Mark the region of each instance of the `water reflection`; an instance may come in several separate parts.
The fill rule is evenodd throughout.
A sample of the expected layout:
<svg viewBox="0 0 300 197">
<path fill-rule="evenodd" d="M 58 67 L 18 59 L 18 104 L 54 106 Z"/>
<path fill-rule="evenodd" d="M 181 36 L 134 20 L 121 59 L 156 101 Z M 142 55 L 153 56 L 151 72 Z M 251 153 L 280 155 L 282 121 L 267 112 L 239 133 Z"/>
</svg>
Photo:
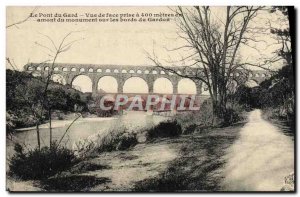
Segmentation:
<svg viewBox="0 0 300 197">
<path fill-rule="evenodd" d="M 148 115 L 144 112 L 140 112 L 132 111 L 134 112 L 129 112 L 122 116 L 111 118 L 81 118 L 76 121 L 70 128 L 66 136 L 62 142 L 63 145 L 64 143 L 67 147 L 71 148 L 74 142 L 78 141 L 80 139 L 85 139 L 94 134 L 97 133 L 105 132 L 112 129 L 117 129 L 124 128 L 129 131 L 135 131 L 153 126 L 164 120 L 168 118 L 161 116 L 154 116 Z M 14 140 L 24 145 L 28 148 L 32 148 L 37 146 L 37 141 L 36 132 L 35 128 L 30 130 L 22 131 L 16 134 Z M 66 120 L 58 120 L 53 122 L 53 140 L 59 140 L 69 125 L 71 124 L 72 120 L 64 121 Z M 44 146 L 49 145 L 49 131 L 48 124 L 44 124 L 46 125 L 41 125 L 40 133 L 41 139 L 41 145 Z M 10 140 L 7 143 L 7 156 L 10 157 L 13 153 L 13 144 Z"/>
</svg>

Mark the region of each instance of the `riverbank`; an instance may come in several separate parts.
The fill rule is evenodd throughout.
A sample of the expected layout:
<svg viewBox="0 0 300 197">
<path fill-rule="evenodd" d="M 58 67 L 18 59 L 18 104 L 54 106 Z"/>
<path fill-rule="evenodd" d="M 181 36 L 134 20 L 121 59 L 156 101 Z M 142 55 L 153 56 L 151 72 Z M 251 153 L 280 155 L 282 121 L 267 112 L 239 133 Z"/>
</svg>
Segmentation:
<svg viewBox="0 0 300 197">
<path fill-rule="evenodd" d="M 104 133 L 111 131 L 119 131 L 123 130 L 130 131 L 137 131 L 149 128 L 159 123 L 168 119 L 168 117 L 156 116 L 150 116 L 145 113 L 139 112 L 134 112 L 121 116 L 110 117 L 100 118 L 99 117 L 91 118 L 87 117 L 83 118 L 79 118 L 69 129 L 67 134 L 62 142 L 63 145 L 71 149 L 73 148 L 74 143 L 87 139 L 92 136 Z M 23 145 L 26 150 L 33 149 L 37 146 L 36 133 L 35 126 L 30 128 L 24 128 L 14 134 L 13 140 L 7 140 L 7 158 L 9 158 L 13 155 L 14 151 L 14 143 L 18 143 Z M 66 130 L 70 125 L 73 120 L 53 120 L 52 125 L 52 134 L 53 140 L 60 140 Z M 49 124 L 44 124 L 40 126 L 41 144 L 43 146 L 49 146 Z"/>
<path fill-rule="evenodd" d="M 9 179 L 6 186 L 12 191 L 22 191 L 24 187 L 31 188 L 35 191 L 114 191 L 161 192 L 184 191 L 192 192 L 201 191 L 293 191 L 293 182 L 287 186 L 285 177 L 293 177 L 294 167 L 294 145 L 293 138 L 283 133 L 280 128 L 270 122 L 263 119 L 261 110 L 254 110 L 246 114 L 247 118 L 229 127 L 217 128 L 205 128 L 197 127 L 194 132 L 174 138 L 160 138 L 140 143 L 126 151 L 118 151 L 104 152 L 82 161 L 69 169 L 45 180 L 26 182 Z"/>
<path fill-rule="evenodd" d="M 283 133 L 287 135 L 292 136 L 294 139 L 295 131 L 295 124 L 294 119 L 287 120 L 286 118 L 279 117 L 274 110 L 270 109 L 263 109 L 262 112 L 262 118 L 267 121 L 269 121 L 273 124 L 280 128 Z"/>
<path fill-rule="evenodd" d="M 63 127 L 64 126 L 67 124 L 71 123 L 73 120 L 77 118 L 79 114 L 78 113 L 70 112 L 64 112 L 62 111 L 56 110 L 52 113 L 51 118 L 52 116 L 52 121 L 51 123 L 53 128 Z M 82 117 L 79 119 L 81 119 L 85 118 L 86 120 L 91 119 L 95 119 L 99 118 L 100 119 L 108 119 L 113 117 L 98 117 L 97 115 L 86 112 L 81 114 Z M 24 131 L 29 130 L 36 129 L 36 126 L 31 124 L 32 125 L 28 124 L 30 125 L 20 128 L 15 128 L 15 131 Z M 40 128 L 49 128 L 49 120 L 45 120 L 42 124 L 39 125 Z"/>
<path fill-rule="evenodd" d="M 52 120 L 51 124 L 52 128 L 58 128 L 65 127 L 71 124 L 76 117 L 75 113 L 74 116 L 71 118 L 60 120 Z M 87 121 L 88 122 L 98 122 L 110 120 L 117 119 L 117 117 L 82 117 L 77 120 L 76 119 L 76 123 Z M 33 127 L 29 127 L 16 129 L 16 131 L 22 131 L 35 130 L 36 128 L 34 125 Z M 42 129 L 49 129 L 49 123 L 46 123 L 39 125 L 39 128 Z"/>
<path fill-rule="evenodd" d="M 165 138 L 159 139 L 146 143 L 141 143 L 127 151 L 116 151 L 103 153 L 77 164 L 80 166 L 95 166 L 92 168 L 81 167 L 80 170 L 74 170 L 78 166 L 66 171 L 46 180 L 27 182 L 23 184 L 19 181 L 8 181 L 8 186 L 11 191 L 22 191 L 22 187 L 29 184 L 35 190 L 60 191 L 64 190 L 71 191 L 160 191 L 191 190 L 189 191 L 218 190 L 221 177 L 219 169 L 225 162 L 223 158 L 226 149 L 233 144 L 238 135 L 240 129 L 244 123 L 240 123 L 230 127 L 210 129 L 196 129 L 195 133 L 174 138 Z"/>
</svg>

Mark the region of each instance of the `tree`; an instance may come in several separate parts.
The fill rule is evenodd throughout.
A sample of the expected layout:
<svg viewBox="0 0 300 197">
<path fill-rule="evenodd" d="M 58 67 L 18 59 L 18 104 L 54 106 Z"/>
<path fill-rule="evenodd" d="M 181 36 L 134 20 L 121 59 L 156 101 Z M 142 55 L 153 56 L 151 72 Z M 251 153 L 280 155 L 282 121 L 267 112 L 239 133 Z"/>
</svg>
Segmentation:
<svg viewBox="0 0 300 197">
<path fill-rule="evenodd" d="M 281 45 L 281 47 L 277 50 L 275 52 L 280 58 L 284 60 L 284 64 L 288 65 L 287 66 L 279 71 L 278 75 L 284 77 L 288 79 L 290 90 L 292 95 L 290 96 L 294 98 L 295 86 L 294 72 L 295 64 L 294 66 L 295 50 L 294 52 L 295 46 L 295 31 L 293 22 L 294 16 L 294 7 L 290 6 L 273 6 L 271 10 L 269 11 L 272 13 L 276 12 L 280 12 L 286 20 L 283 20 L 282 25 L 285 28 L 271 28 L 271 33 L 273 33 L 276 37 L 276 38 Z M 281 74 L 285 72 L 289 74 L 287 75 Z"/>
<path fill-rule="evenodd" d="M 196 6 L 192 8 L 179 7 L 174 11 L 180 15 L 178 25 L 180 30 L 179 37 L 184 40 L 186 44 L 172 50 L 178 50 L 186 48 L 193 52 L 186 57 L 182 58 L 182 62 L 188 60 L 190 63 L 183 68 L 184 72 L 179 74 L 174 68 L 162 66 L 155 53 L 149 57 L 155 65 L 170 72 L 182 77 L 191 79 L 195 81 L 204 83 L 207 87 L 212 100 L 212 104 L 214 116 L 223 119 L 227 113 L 227 97 L 229 85 L 235 78 L 234 73 L 238 70 L 248 71 L 246 65 L 254 65 L 248 62 L 242 62 L 239 56 L 239 52 L 241 45 L 245 45 L 254 40 L 249 34 L 249 24 L 252 19 L 256 17 L 257 13 L 263 7 L 243 6 L 235 7 L 227 6 L 223 20 L 218 21 L 212 17 L 211 8 L 207 6 L 203 7 Z M 198 70 L 195 73 L 187 72 L 193 68 Z M 216 124 L 216 120 L 214 117 L 213 124 Z M 248 74 L 245 71 L 244 78 Z"/>
<path fill-rule="evenodd" d="M 295 103 L 294 86 L 295 84 L 290 82 L 290 78 L 294 75 L 290 65 L 286 65 L 278 71 L 278 73 L 268 80 L 262 83 L 259 90 L 259 100 L 263 108 L 267 108 L 278 109 L 278 116 L 283 117 L 287 120 L 291 120 L 294 121 L 295 111 Z"/>
<path fill-rule="evenodd" d="M 18 100 L 22 101 L 22 105 L 27 106 L 29 111 L 31 111 L 33 118 L 34 116 L 35 121 L 37 136 L 38 148 L 41 149 L 40 136 L 40 131 L 39 126 L 45 118 L 45 114 L 48 114 L 49 120 L 49 133 L 50 147 L 52 144 L 52 126 L 51 124 L 52 120 L 51 115 L 53 106 L 54 106 L 58 103 L 54 101 L 56 100 L 62 97 L 58 95 L 63 92 L 53 91 L 50 90 L 50 83 L 52 79 L 54 72 L 54 67 L 57 59 L 59 55 L 69 50 L 73 44 L 82 39 L 79 39 L 68 41 L 68 39 L 72 34 L 77 32 L 68 32 L 62 39 L 59 43 L 55 43 L 53 39 L 49 36 L 42 34 L 45 38 L 49 40 L 52 45 L 51 47 L 35 42 L 38 46 L 48 50 L 51 59 L 40 63 L 41 65 L 47 63 L 45 62 L 50 62 L 50 67 L 45 76 L 30 79 L 30 82 L 27 82 L 24 89 L 24 85 L 19 88 L 14 89 L 17 95 L 22 98 L 18 99 Z M 12 68 L 16 68 L 8 57 L 7 62 Z M 19 75 L 20 78 L 16 78 L 11 80 L 18 80 L 22 81 L 22 75 Z M 57 98 L 53 99 L 54 96 L 58 96 Z"/>
<path fill-rule="evenodd" d="M 294 17 L 294 7 L 290 6 L 273 6 L 270 10 L 271 14 L 272 13 L 280 12 L 287 20 L 283 20 L 282 25 L 283 26 L 285 26 L 285 28 L 279 28 L 271 27 L 271 33 L 277 36 L 276 37 L 276 38 L 281 45 L 281 49 L 280 47 L 276 52 L 277 55 L 283 59 L 284 59 L 286 64 L 290 66 L 293 66 L 293 52 L 295 40 L 294 29 L 293 19 Z"/>
<path fill-rule="evenodd" d="M 51 65 L 45 78 L 41 78 L 44 80 L 42 81 L 44 84 L 43 91 L 41 95 L 41 99 L 39 101 L 44 108 L 43 109 L 48 111 L 49 118 L 49 132 L 50 136 L 49 138 L 50 142 L 49 143 L 51 148 L 52 142 L 52 124 L 51 126 L 52 118 L 51 119 L 52 106 L 53 106 L 51 97 L 50 99 L 49 96 L 49 85 L 51 80 L 54 73 L 54 67 L 57 59 L 60 54 L 65 52 L 69 50 L 73 44 L 81 39 L 74 40 L 67 42 L 68 37 L 72 35 L 72 34 L 76 32 L 68 32 L 62 39 L 60 43 L 56 44 L 53 39 L 49 36 L 48 35 L 44 35 L 52 44 L 52 50 L 51 48 L 36 42 L 36 44 L 46 49 L 48 49 L 49 53 L 49 56 L 52 57 L 51 64 Z M 39 131 L 38 124 L 37 126 L 37 132 Z M 42 110 L 41 113 L 42 114 L 45 112 Z M 40 148 L 40 144 L 39 142 L 39 146 Z"/>
</svg>

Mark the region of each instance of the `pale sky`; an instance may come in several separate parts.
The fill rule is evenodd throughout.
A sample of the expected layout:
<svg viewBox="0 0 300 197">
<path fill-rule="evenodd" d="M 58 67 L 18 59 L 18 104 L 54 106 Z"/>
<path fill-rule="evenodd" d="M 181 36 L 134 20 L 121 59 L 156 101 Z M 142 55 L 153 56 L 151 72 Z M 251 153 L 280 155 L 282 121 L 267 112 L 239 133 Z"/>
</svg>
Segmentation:
<svg viewBox="0 0 300 197">
<path fill-rule="evenodd" d="M 179 39 L 177 35 L 178 30 L 175 21 L 167 22 L 146 22 L 142 23 L 122 22 L 124 23 L 116 22 L 78 23 L 62 23 L 58 22 L 52 23 L 38 23 L 35 19 L 31 19 L 17 26 L 7 28 L 7 52 L 6 56 L 15 62 L 16 66 L 20 69 L 28 62 L 41 62 L 49 59 L 47 49 L 40 47 L 37 43 L 44 45 L 48 47 L 52 47 L 51 43 L 43 34 L 51 37 L 54 41 L 58 45 L 63 37 L 71 31 L 81 31 L 73 34 L 67 41 L 79 40 L 66 52 L 60 55 L 56 62 L 63 63 L 73 63 L 125 65 L 152 65 L 145 52 L 152 53 L 153 49 L 162 61 L 170 58 L 175 59 L 186 52 L 181 52 L 169 53 L 164 48 L 173 48 L 184 44 L 184 41 Z M 130 13 L 174 13 L 167 7 L 39 7 L 35 13 L 37 14 L 41 13 L 45 14 L 56 13 L 77 13 L 80 15 L 87 13 L 93 13 L 97 14 L 102 13 L 117 13 L 121 14 Z M 7 7 L 7 24 L 11 24 L 27 17 L 34 7 Z M 242 50 L 241 57 L 254 60 L 260 56 L 257 51 L 247 47 Z M 213 15 L 217 21 L 224 13 L 224 7 L 216 7 L 212 9 Z M 253 24 L 262 26 L 266 18 L 270 18 L 271 15 L 262 13 Z M 265 56 L 270 55 L 274 48 L 265 48 L 264 44 L 260 44 L 258 47 Z M 267 44 L 274 42 L 268 35 L 262 38 Z M 164 89 L 167 93 L 169 89 L 167 80 L 160 89 Z M 145 86 L 137 88 L 139 92 L 144 90 Z M 189 91 L 193 91 L 194 87 L 190 86 Z M 109 80 L 108 84 L 114 83 L 113 80 Z"/>
<path fill-rule="evenodd" d="M 7 29 L 7 55 L 15 60 L 15 63 L 20 67 L 29 61 L 34 62 L 40 62 L 47 59 L 47 55 L 41 52 L 41 48 L 34 43 L 37 42 L 42 43 L 51 47 L 51 43 L 43 36 L 40 33 L 50 36 L 55 41 L 59 43 L 63 36 L 72 31 L 83 31 L 73 34 L 69 39 L 70 41 L 76 39 L 85 39 L 74 44 L 70 50 L 58 58 L 57 62 L 68 63 L 108 64 L 129 65 L 140 65 L 151 64 L 144 51 L 153 51 L 153 42 L 161 46 L 172 43 L 176 37 L 176 26 L 174 22 L 165 22 L 157 23 L 153 22 L 145 23 L 76 23 L 38 23 L 32 19 L 20 25 L 19 28 L 13 27 Z M 54 12 L 65 13 L 104 13 L 108 12 L 117 13 L 125 13 L 148 12 L 155 9 L 155 12 L 159 12 L 172 13 L 167 7 L 146 8 L 142 7 L 137 8 L 133 7 L 84 7 L 39 7 L 36 13 L 56 13 Z M 9 7 L 7 10 L 7 25 L 24 18 L 34 9 L 31 7 Z"/>
</svg>

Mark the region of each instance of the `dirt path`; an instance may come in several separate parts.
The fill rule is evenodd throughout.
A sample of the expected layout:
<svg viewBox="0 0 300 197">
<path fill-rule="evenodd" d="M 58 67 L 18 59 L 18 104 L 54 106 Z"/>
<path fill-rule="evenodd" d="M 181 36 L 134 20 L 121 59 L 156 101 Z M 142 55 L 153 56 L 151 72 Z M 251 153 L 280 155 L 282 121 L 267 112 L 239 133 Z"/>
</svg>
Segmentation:
<svg viewBox="0 0 300 197">
<path fill-rule="evenodd" d="M 81 164 L 74 169 L 44 182 L 30 183 L 36 189 L 43 188 L 49 191 L 140 191 L 144 192 L 149 191 L 169 192 L 174 191 L 216 191 L 220 190 L 231 191 L 263 191 L 280 190 L 283 185 L 284 177 L 293 171 L 293 140 L 284 134 L 276 127 L 261 118 L 261 112 L 257 110 L 250 113 L 248 122 L 236 124 L 230 127 L 201 130 L 189 135 L 183 135 L 177 138 L 168 138 L 158 139 L 150 143 L 139 144 L 130 151 L 116 151 L 104 153 Z M 13 184 L 15 188 L 23 185 Z"/>
<path fill-rule="evenodd" d="M 278 128 L 262 118 L 261 110 L 255 110 L 249 113 L 249 121 L 241 130 L 239 139 L 228 149 L 225 160 L 227 161 L 224 171 L 225 178 L 223 182 L 223 189 L 233 191 L 278 191 L 284 186 L 284 177 L 285 177 L 294 172 L 294 143 L 291 137 L 285 135 Z"/>
<path fill-rule="evenodd" d="M 163 140 L 158 142 L 138 144 L 132 150 L 124 151 L 114 151 L 100 154 L 96 157 L 87 160 L 80 163 L 69 170 L 55 176 L 49 179 L 38 181 L 21 181 L 9 180 L 7 185 L 10 191 L 38 191 L 42 190 L 47 191 L 123 191 L 130 191 L 134 190 L 135 184 L 141 180 L 157 177 L 166 170 L 170 162 L 177 158 L 180 146 L 172 142 Z"/>
<path fill-rule="evenodd" d="M 223 157 L 226 153 L 226 151 L 234 142 L 238 138 L 239 132 L 244 123 L 240 123 L 233 126 L 224 128 L 217 128 L 210 130 L 205 130 L 189 135 L 184 135 L 176 139 L 168 139 L 172 144 L 176 142 L 181 149 L 178 157 L 170 163 L 167 169 L 158 177 L 150 179 L 146 179 L 135 184 L 135 189 L 138 191 L 157 191 L 161 192 L 182 191 L 187 191 L 191 192 L 200 191 L 216 191 L 221 189 L 222 171 L 225 161 Z"/>
<path fill-rule="evenodd" d="M 86 173 L 86 175 L 91 175 L 97 177 L 106 177 L 111 180 L 105 184 L 99 185 L 91 189 L 93 191 L 128 191 L 133 190 L 136 182 L 149 178 L 157 177 L 161 173 L 165 171 L 170 161 L 174 160 L 178 155 L 178 150 L 171 145 L 166 143 L 156 143 L 152 144 L 140 144 L 136 146 L 133 150 L 129 151 L 117 151 L 113 153 L 109 154 L 103 154 L 96 158 L 89 161 L 98 164 L 110 166 L 110 168 L 105 170 L 90 172 Z"/>
</svg>

